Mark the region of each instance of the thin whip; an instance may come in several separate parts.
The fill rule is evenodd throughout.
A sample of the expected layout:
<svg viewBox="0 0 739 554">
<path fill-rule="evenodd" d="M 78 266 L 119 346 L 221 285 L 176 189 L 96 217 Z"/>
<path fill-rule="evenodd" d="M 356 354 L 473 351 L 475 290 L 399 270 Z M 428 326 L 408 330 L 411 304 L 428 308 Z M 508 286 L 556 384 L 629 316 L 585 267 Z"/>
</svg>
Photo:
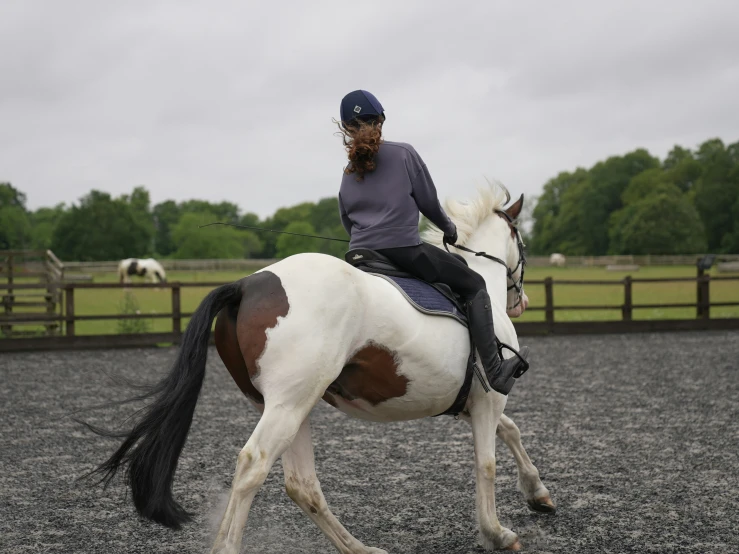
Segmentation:
<svg viewBox="0 0 739 554">
<path fill-rule="evenodd" d="M 331 237 L 288 232 L 286 231 L 273 230 L 264 228 L 241 225 L 223 222 L 208 223 L 210 224 L 200 225 L 199 228 L 215 225 L 223 225 L 246 229 L 260 231 L 304 237 L 348 243 L 350 242 L 349 240 Z"/>
</svg>

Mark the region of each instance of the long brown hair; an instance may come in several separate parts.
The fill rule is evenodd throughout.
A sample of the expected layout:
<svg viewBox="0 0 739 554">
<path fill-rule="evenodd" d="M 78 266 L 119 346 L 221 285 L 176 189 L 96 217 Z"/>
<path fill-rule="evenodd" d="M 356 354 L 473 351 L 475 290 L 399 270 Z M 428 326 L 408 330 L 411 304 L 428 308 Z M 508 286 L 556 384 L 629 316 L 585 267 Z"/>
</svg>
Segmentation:
<svg viewBox="0 0 739 554">
<path fill-rule="evenodd" d="M 385 119 L 383 116 L 366 120 L 355 119 L 348 123 L 338 123 L 342 139 L 347 152 L 349 163 L 344 171 L 345 175 L 355 174 L 358 181 L 362 180 L 365 174 L 375 170 L 376 166 L 375 158 L 382 142 L 382 124 Z"/>
</svg>

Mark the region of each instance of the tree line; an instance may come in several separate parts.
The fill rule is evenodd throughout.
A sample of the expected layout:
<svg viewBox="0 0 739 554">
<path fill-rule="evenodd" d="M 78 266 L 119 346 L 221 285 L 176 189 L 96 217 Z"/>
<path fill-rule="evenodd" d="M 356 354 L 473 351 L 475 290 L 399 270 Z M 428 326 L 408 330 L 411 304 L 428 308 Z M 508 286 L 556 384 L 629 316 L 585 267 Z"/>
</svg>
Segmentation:
<svg viewBox="0 0 739 554">
<path fill-rule="evenodd" d="M 643 148 L 596 163 L 592 168 L 563 172 L 547 182 L 530 215 L 532 222 L 525 239 L 530 253 L 544 255 L 557 251 L 568 255 L 739 253 L 739 141 L 727 146 L 719 139 L 710 139 L 693 151 L 676 145 L 662 161 Z M 76 203 L 28 210 L 25 195 L 9 183 L 0 183 L 0 249 L 51 249 L 63 260 L 94 261 L 148 256 L 185 259 L 220 258 L 282 258 L 299 252 L 320 252 L 341 257 L 348 246 L 344 243 L 271 233 L 258 233 L 224 226 L 198 227 L 216 221 L 346 239 L 347 235 L 340 222 L 336 196 L 282 208 L 263 220 L 253 213 L 243 213 L 234 202 L 213 203 L 201 200 L 167 201 L 152 205 L 146 187 L 137 187 L 129 194 L 116 197 L 94 189 Z"/>
<path fill-rule="evenodd" d="M 40 208 L 34 211 L 27 209 L 25 194 L 8 183 L 0 183 L 0 249 L 50 249 L 62 260 L 89 261 L 116 260 L 131 257 L 149 257 L 182 259 L 249 258 L 280 258 L 301 252 L 320 252 L 341 257 L 346 249 L 345 243 L 270 233 L 260 233 L 224 226 L 199 227 L 207 223 L 220 222 L 299 233 L 349 239 L 339 220 L 338 200 L 334 197 L 278 209 L 274 214 L 264 219 L 253 213 L 242 213 L 238 205 L 231 202 L 213 203 L 201 200 L 165 201 L 152 206 L 146 187 L 138 186 L 129 194 L 116 197 L 94 189 L 74 204 Z"/>
<path fill-rule="evenodd" d="M 704 141 L 695 151 L 676 145 L 662 161 L 643 148 L 599 162 L 589 169 L 578 168 L 574 171 L 561 173 L 546 183 L 531 215 L 533 223 L 528 240 L 529 250 L 535 254 L 545 255 L 554 252 L 572 255 L 649 254 L 739 253 L 739 141 L 727 146 L 718 138 Z"/>
</svg>

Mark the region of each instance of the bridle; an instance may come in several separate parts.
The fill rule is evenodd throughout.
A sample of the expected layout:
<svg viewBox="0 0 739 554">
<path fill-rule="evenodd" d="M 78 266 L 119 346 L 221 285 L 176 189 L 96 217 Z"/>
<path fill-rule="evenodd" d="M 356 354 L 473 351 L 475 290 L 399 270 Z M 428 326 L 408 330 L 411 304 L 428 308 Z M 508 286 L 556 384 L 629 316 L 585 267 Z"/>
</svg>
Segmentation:
<svg viewBox="0 0 739 554">
<path fill-rule="evenodd" d="M 507 290 L 515 289 L 517 296 L 517 302 L 506 310 L 514 309 L 521 304 L 523 297 L 524 271 L 526 263 L 526 259 L 523 242 L 518 228 L 513 221 L 509 214 L 504 211 L 496 210 L 496 213 L 506 219 L 515 232 L 519 256 L 516 266 L 512 269 L 508 267 L 505 261 L 501 259 L 483 252 L 477 252 L 464 246 L 455 244 L 450 244 L 457 249 L 470 253 L 476 256 L 486 258 L 502 265 L 505 267 L 509 283 Z M 514 275 L 519 268 L 521 269 L 519 278 L 516 281 Z M 449 253 L 448 243 L 444 240 L 444 247 Z"/>
</svg>

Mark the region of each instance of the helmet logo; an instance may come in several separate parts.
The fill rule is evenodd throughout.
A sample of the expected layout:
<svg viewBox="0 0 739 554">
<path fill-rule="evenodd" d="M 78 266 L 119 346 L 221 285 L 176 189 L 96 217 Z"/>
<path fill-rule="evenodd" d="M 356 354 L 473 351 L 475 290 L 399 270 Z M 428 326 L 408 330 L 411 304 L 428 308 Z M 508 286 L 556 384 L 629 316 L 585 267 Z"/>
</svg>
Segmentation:
<svg viewBox="0 0 739 554">
<path fill-rule="evenodd" d="M 360 113 L 362 109 L 359 105 L 355 105 L 355 106 L 353 111 L 358 114 Z"/>
</svg>

